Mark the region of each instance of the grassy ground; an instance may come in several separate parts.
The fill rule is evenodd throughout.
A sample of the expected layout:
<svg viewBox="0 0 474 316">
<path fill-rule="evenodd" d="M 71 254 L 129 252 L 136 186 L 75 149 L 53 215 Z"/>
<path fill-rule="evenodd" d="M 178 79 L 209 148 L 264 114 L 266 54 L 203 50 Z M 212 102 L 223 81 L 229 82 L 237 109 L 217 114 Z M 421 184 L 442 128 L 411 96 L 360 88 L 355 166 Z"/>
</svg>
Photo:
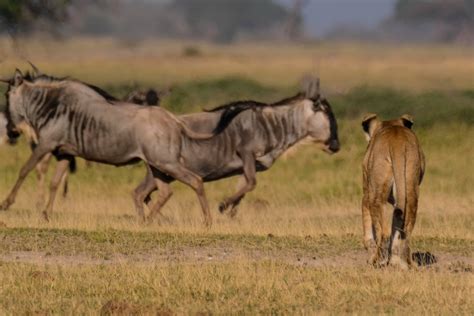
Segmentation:
<svg viewBox="0 0 474 316">
<path fill-rule="evenodd" d="M 473 291 L 474 212 L 473 179 L 474 94 L 472 77 L 473 62 L 466 48 L 439 47 L 394 47 L 353 44 L 321 44 L 290 48 L 274 44 L 269 46 L 272 53 L 257 45 L 243 44 L 236 47 L 218 47 L 196 43 L 203 54 L 196 57 L 182 56 L 184 45 L 147 43 L 131 48 L 122 43 L 103 41 L 91 46 L 90 41 L 76 40 L 60 44 L 21 43 L 24 55 L 55 75 L 68 74 L 101 85 L 120 97 L 135 85 L 166 86 L 172 82 L 176 87 L 163 105 L 177 113 L 196 111 L 236 99 L 276 100 L 295 92 L 297 79 L 303 72 L 315 70 L 314 58 L 321 60 L 320 71 L 325 89 L 338 119 L 342 150 L 332 157 L 311 146 L 300 149 L 257 177 L 257 189 L 246 197 L 235 220 L 217 212 L 217 203 L 234 190 L 237 179 L 230 179 L 206 185 L 215 223 L 210 230 L 204 229 L 196 197 L 189 189 L 179 184 L 173 184 L 174 195 L 163 211 L 166 218 L 145 227 L 136 221 L 129 193 L 145 174 L 141 165 L 119 168 L 98 165 L 88 168 L 80 160 L 78 173 L 70 178 L 70 195 L 65 199 L 59 199 L 50 223 L 43 222 L 35 208 L 37 189 L 34 175 L 27 180 L 11 210 L 0 215 L 0 313 L 76 313 L 83 314 L 116 312 L 141 314 L 232 313 L 291 313 L 308 314 L 316 312 L 357 313 L 407 313 L 471 314 L 474 310 Z M 413 247 L 415 251 L 430 252 L 437 256 L 439 262 L 430 267 L 403 272 L 365 266 L 365 254 L 361 242 L 361 160 L 366 146 L 359 120 L 367 112 L 375 112 L 385 119 L 408 113 L 415 117 L 415 129 L 427 157 L 427 172 L 422 186 L 418 219 L 414 232 Z M 24 142 L 14 147 L 0 146 L 0 197 L 5 197 L 30 151 Z M 11 48 L 4 44 L 4 52 L 8 57 L 0 69 L 6 75 L 14 65 L 23 65 L 11 56 Z"/>
</svg>

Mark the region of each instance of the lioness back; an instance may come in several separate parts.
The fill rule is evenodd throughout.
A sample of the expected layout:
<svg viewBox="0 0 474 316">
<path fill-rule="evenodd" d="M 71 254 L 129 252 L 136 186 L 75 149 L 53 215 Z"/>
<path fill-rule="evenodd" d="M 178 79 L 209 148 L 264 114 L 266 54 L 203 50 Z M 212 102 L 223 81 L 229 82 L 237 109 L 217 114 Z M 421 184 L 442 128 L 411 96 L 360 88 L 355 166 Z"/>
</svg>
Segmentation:
<svg viewBox="0 0 474 316">
<path fill-rule="evenodd" d="M 363 164 L 363 192 L 362 211 L 364 234 L 364 243 L 369 252 L 369 262 L 375 265 L 384 265 L 389 264 L 406 268 L 411 265 L 411 257 L 409 243 L 409 239 L 415 223 L 418 203 L 419 188 L 424 172 L 424 156 L 415 133 L 411 129 L 414 121 L 407 114 L 396 120 L 384 121 L 378 120 L 376 115 L 372 114 L 364 118 L 362 126 L 369 142 Z M 387 201 L 394 206 L 393 216 L 384 213 L 383 206 Z M 392 224 L 390 227 L 385 219 L 392 218 Z"/>
</svg>

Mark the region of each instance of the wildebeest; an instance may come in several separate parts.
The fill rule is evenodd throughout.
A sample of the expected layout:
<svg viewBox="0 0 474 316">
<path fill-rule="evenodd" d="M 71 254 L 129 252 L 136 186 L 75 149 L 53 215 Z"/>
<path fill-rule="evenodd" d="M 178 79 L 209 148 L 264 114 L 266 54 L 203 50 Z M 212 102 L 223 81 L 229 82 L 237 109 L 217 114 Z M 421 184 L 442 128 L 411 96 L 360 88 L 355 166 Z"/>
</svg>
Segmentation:
<svg viewBox="0 0 474 316">
<path fill-rule="evenodd" d="M 76 162 L 75 158 L 71 158 L 71 159 L 64 161 L 56 167 L 51 180 L 49 197 L 47 205 L 47 211 L 51 212 L 59 184 L 63 181 L 64 185 L 63 196 L 66 196 L 68 189 L 68 169 L 72 173 L 74 173 L 76 169 Z M 122 101 L 141 105 L 154 106 L 158 106 L 159 100 L 161 97 L 169 93 L 170 89 L 158 92 L 152 88 L 147 90 L 136 90 L 132 91 L 123 98 Z M 46 177 L 48 169 L 53 157 L 53 153 L 47 153 L 35 167 L 38 179 L 38 190 L 37 209 L 41 209 L 44 205 Z M 28 142 L 33 150 L 37 143 L 36 137 L 30 128 L 26 128 L 24 132 Z M 29 63 L 34 71 L 29 75 L 31 80 L 42 75 L 42 74 L 38 68 L 30 62 Z M 93 98 L 98 98 L 103 99 L 102 95 L 98 94 Z M 63 164 L 68 164 L 69 168 L 64 168 Z M 108 100 L 113 104 L 114 100 Z M 89 165 L 90 161 L 85 163 Z M 68 80 L 66 77 L 64 80 Z"/>
<path fill-rule="evenodd" d="M 165 94 L 152 89 L 147 90 L 134 90 L 122 99 L 124 102 L 147 106 L 159 106 L 160 97 Z M 38 195 L 37 208 L 40 209 L 44 206 L 45 186 L 46 177 L 48 169 L 53 157 L 53 153 L 49 153 L 37 164 L 36 169 L 38 177 Z M 48 203 L 49 213 L 52 209 L 59 182 L 63 182 L 64 184 L 63 196 L 66 196 L 68 189 L 68 169 L 61 168 L 61 166 L 58 166 L 55 171 L 50 186 L 50 198 Z M 74 157 L 69 162 L 69 171 L 73 174 L 76 170 L 76 162 Z M 41 74 L 37 68 L 32 64 L 34 70 L 33 77 L 40 76 Z M 35 140 L 30 137 L 28 138 L 32 148 L 36 146 Z M 89 166 L 90 162 L 86 161 L 86 165 Z M 111 100 L 112 105 L 116 103 Z M 119 101 L 117 105 L 121 104 Z"/>
<path fill-rule="evenodd" d="M 223 130 L 242 109 L 227 110 L 218 123 L 215 132 L 204 134 L 193 131 L 171 113 L 159 107 L 144 107 L 127 103 L 116 106 L 111 103 L 117 100 L 100 89 L 80 82 L 43 75 L 33 78 L 24 75 L 17 68 L 12 79 L 1 81 L 9 83 L 6 94 L 7 104 L 6 113 L 8 122 L 7 127 L 9 137 L 18 137 L 18 127 L 25 125 L 32 129 L 37 140 L 37 145 L 26 164 L 22 167 L 16 183 L 8 196 L 0 206 L 5 211 L 14 201 L 18 191 L 27 175 L 47 153 L 52 153 L 59 160 L 58 165 L 76 156 L 89 160 L 119 166 L 144 161 L 158 183 L 170 176 L 192 188 L 199 198 L 206 225 L 211 225 L 212 221 L 201 177 L 188 169 L 181 161 L 183 145 L 192 139 L 197 143 L 211 139 Z M 48 218 L 48 209 L 44 209 L 44 217 Z M 157 202 L 157 209 L 162 206 Z"/>
<path fill-rule="evenodd" d="M 337 131 L 337 123 L 328 100 L 319 93 L 319 81 L 313 80 L 304 92 L 272 104 L 268 104 L 252 101 L 239 101 L 215 108 L 207 113 L 200 113 L 181 115 L 180 119 L 192 129 L 201 132 L 209 132 L 221 118 L 238 109 L 243 110 L 224 131 L 212 139 L 198 142 L 187 138 L 182 144 L 181 158 L 184 166 L 198 175 L 205 181 L 212 181 L 236 175 L 243 175 L 246 183 L 233 195 L 223 200 L 218 208 L 222 212 L 231 207 L 231 215 L 235 215 L 236 207 L 247 193 L 253 190 L 256 185 L 256 172 L 268 170 L 279 156 L 301 140 L 310 138 L 313 142 L 321 144 L 326 152 L 333 153 L 339 151 L 339 143 Z M 163 177 L 155 181 L 150 170 L 145 179 L 136 189 L 134 193 L 135 206 L 140 217 L 144 217 L 143 202 L 148 200 L 151 192 L 158 188 L 158 201 L 149 216 L 150 221 L 172 195 L 169 183 L 175 180 L 172 176 Z M 221 131 L 218 124 L 217 130 Z"/>
</svg>

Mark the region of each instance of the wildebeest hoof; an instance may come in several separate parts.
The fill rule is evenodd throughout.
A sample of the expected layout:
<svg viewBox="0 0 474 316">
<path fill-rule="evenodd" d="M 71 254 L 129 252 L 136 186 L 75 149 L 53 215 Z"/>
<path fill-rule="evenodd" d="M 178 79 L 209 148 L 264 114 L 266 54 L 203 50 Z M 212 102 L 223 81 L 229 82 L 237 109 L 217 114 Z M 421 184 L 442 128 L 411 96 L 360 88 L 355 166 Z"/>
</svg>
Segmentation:
<svg viewBox="0 0 474 316">
<path fill-rule="evenodd" d="M 146 215 L 139 215 L 137 219 L 138 223 L 141 224 L 146 224 L 147 220 L 148 219 L 144 216 Z"/>
<path fill-rule="evenodd" d="M 10 208 L 11 203 L 7 200 L 5 201 L 1 204 L 0 205 L 0 210 L 4 211 L 8 210 L 9 206 Z"/>
<path fill-rule="evenodd" d="M 47 222 L 48 222 L 50 221 L 48 215 L 49 214 L 45 211 L 43 211 L 42 214 L 43 219 Z"/>
<path fill-rule="evenodd" d="M 152 216 L 148 216 L 148 218 L 147 216 L 143 223 L 146 225 L 150 225 L 153 224 L 154 220 Z"/>
<path fill-rule="evenodd" d="M 230 211 L 229 213 L 229 217 L 233 219 L 237 215 L 238 209 L 235 205 Z"/>
<path fill-rule="evenodd" d="M 212 225 L 212 217 L 210 216 L 205 216 L 204 219 L 204 223 L 205 227 L 209 229 Z"/>
<path fill-rule="evenodd" d="M 224 211 L 228 208 L 228 204 L 225 202 L 221 202 L 219 205 L 219 211 L 220 213 L 224 213 Z"/>
</svg>

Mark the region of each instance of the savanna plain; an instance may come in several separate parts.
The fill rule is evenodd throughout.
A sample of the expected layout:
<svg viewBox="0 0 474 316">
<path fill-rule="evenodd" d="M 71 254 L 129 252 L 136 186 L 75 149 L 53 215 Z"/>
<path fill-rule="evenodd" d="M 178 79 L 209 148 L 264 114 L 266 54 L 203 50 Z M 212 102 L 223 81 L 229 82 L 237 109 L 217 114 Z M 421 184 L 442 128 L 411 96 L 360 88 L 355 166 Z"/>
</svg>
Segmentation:
<svg viewBox="0 0 474 316">
<path fill-rule="evenodd" d="M 60 42 L 23 39 L 14 44 L 2 39 L 0 74 L 4 77 L 12 74 L 15 68 L 27 69 L 26 59 L 33 61 L 44 72 L 58 76 L 67 75 L 99 86 L 120 98 L 136 87 L 174 88 L 163 100 L 163 106 L 177 114 L 197 111 L 240 99 L 273 102 L 298 92 L 298 79 L 305 73 L 317 73 L 321 78 L 322 89 L 332 106 L 338 120 L 341 151 L 329 156 L 314 145 L 305 145 L 283 157 L 270 170 L 257 175 L 257 188 L 244 199 L 235 218 L 220 214 L 216 209 L 220 200 L 235 190 L 237 178 L 205 184 L 214 221 L 211 229 L 204 228 L 196 196 L 190 189 L 177 183 L 172 185 L 174 195 L 163 210 L 163 216 L 150 225 L 143 225 L 137 220 L 130 193 L 146 173 L 142 164 L 119 168 L 96 164 L 89 167 L 79 159 L 77 173 L 69 177 L 69 192 L 66 198 L 59 198 L 50 222 L 45 222 L 36 208 L 38 193 L 36 176 L 31 174 L 11 209 L 0 213 L 0 314 L 257 314 L 370 313 L 473 314 L 474 188 L 474 60 L 472 47 L 381 45 L 356 43 L 260 44 L 249 43 L 230 46 L 216 46 L 203 43 L 123 42 L 112 40 L 78 39 Z M 374 112 L 386 120 L 407 113 L 415 118 L 414 129 L 426 154 L 427 170 L 421 189 L 418 217 L 412 241 L 412 251 L 434 254 L 438 262 L 406 271 L 368 267 L 362 243 L 361 204 L 361 161 L 367 145 L 359 123 L 366 112 Z M 24 139 L 15 146 L 0 146 L 0 198 L 6 197 L 30 151 Z"/>
</svg>

